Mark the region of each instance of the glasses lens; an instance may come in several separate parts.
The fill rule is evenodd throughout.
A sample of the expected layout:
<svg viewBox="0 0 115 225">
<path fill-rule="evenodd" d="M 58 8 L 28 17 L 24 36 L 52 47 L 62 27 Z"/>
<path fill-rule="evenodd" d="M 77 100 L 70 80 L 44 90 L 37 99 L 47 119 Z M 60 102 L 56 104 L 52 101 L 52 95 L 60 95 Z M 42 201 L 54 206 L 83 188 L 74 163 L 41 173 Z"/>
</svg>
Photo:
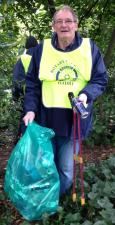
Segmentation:
<svg viewBox="0 0 115 225">
<path fill-rule="evenodd" d="M 54 22 L 57 24 L 62 25 L 64 23 L 67 25 L 71 25 L 73 23 L 77 21 L 73 21 L 68 19 L 66 20 L 58 20 Z"/>
</svg>

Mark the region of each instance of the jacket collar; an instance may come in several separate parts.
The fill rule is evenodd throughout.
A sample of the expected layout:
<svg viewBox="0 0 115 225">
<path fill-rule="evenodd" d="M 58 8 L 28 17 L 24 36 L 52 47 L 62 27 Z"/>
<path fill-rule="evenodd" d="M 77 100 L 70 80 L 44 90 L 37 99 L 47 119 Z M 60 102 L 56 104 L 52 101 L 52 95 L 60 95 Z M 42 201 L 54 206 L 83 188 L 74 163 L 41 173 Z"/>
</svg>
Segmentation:
<svg viewBox="0 0 115 225">
<path fill-rule="evenodd" d="M 57 34 L 55 33 L 53 33 L 51 40 L 51 42 L 54 48 L 60 51 L 68 52 L 74 50 L 80 46 L 82 42 L 82 38 L 78 32 L 77 33 L 76 31 L 75 36 L 74 42 L 67 46 L 65 50 L 60 49 L 58 46 L 58 41 Z"/>
</svg>

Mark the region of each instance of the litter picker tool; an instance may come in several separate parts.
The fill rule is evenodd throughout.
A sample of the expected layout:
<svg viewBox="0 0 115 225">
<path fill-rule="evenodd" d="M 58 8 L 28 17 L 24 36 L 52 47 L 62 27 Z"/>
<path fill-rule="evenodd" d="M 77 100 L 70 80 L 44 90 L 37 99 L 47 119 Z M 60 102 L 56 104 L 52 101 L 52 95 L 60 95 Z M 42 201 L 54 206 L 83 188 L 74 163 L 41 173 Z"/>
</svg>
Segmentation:
<svg viewBox="0 0 115 225">
<path fill-rule="evenodd" d="M 68 95 L 71 105 L 73 109 L 73 138 L 74 142 L 73 147 L 73 181 L 72 198 L 74 203 L 77 199 L 76 188 L 76 164 L 77 158 L 80 166 L 80 177 L 81 183 L 80 181 L 81 187 L 81 205 L 83 206 L 85 203 L 84 183 L 83 163 L 83 153 L 82 148 L 81 133 L 80 120 L 80 116 L 85 119 L 88 115 L 88 113 L 82 102 L 81 102 L 76 98 L 75 98 L 73 93 L 71 92 L 69 92 Z M 76 152 L 76 129 L 78 129 L 78 136 L 79 150 L 79 154 L 77 157 Z M 77 127 L 76 124 L 76 116 L 77 118 Z"/>
</svg>

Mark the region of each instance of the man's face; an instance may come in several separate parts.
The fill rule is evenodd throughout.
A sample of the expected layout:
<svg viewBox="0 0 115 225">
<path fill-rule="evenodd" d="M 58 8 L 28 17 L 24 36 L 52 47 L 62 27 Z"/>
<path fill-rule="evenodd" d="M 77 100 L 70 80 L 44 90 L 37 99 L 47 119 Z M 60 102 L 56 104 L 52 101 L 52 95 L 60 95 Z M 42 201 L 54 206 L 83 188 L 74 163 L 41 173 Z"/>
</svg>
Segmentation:
<svg viewBox="0 0 115 225">
<path fill-rule="evenodd" d="M 70 11 L 59 11 L 56 16 L 55 19 L 54 23 L 53 24 L 53 28 L 54 30 L 57 34 L 59 39 L 63 39 L 68 40 L 66 39 L 72 40 L 73 40 L 73 39 L 75 35 L 75 31 L 77 30 L 78 26 L 76 21 L 75 20 L 75 19 Z"/>
</svg>

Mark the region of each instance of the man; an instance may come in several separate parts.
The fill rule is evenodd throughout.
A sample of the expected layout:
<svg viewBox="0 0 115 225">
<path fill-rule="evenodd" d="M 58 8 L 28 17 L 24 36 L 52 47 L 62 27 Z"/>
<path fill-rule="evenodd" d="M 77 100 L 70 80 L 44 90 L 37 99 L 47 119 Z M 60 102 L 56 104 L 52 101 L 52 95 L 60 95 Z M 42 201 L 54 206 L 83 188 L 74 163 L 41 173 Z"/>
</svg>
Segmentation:
<svg viewBox="0 0 115 225">
<path fill-rule="evenodd" d="M 40 125 L 52 128 L 55 132 L 55 136 L 52 141 L 54 152 L 55 162 L 59 173 L 60 181 L 60 194 L 66 193 L 66 191 L 71 187 L 73 176 L 73 118 L 71 105 L 68 97 L 68 93 L 71 92 L 82 101 L 84 105 L 88 104 L 87 110 L 90 113 L 86 119 L 81 119 L 81 133 L 82 139 L 86 138 L 91 130 L 92 118 L 92 105 L 94 100 L 103 93 L 107 84 L 107 74 L 101 54 L 97 46 L 89 39 L 82 38 L 77 31 L 78 29 L 78 19 L 73 10 L 68 6 L 64 6 L 54 14 L 52 25 L 54 32 L 54 34 L 51 40 L 45 40 L 35 48 L 26 80 L 25 110 L 26 114 L 24 120 L 26 126 L 34 120 L 36 113 L 38 113 L 38 121 Z M 76 148 L 76 154 L 79 150 L 78 135 L 76 132 L 76 139 L 77 143 Z"/>
<path fill-rule="evenodd" d="M 20 98 L 21 102 L 22 108 L 23 110 L 23 100 L 25 92 L 25 78 L 27 71 L 28 70 L 31 59 L 31 53 L 29 53 L 29 49 L 30 49 L 38 45 L 38 43 L 35 37 L 34 36 L 30 36 L 26 38 L 25 46 L 25 50 L 24 52 L 19 59 L 16 64 L 13 71 L 13 82 L 12 95 L 13 99 L 15 102 L 19 101 Z M 24 133 L 26 128 L 22 119 L 24 115 L 24 113 L 22 109 L 21 115 L 19 128 L 18 133 L 18 137 L 19 137 Z"/>
<path fill-rule="evenodd" d="M 30 63 L 31 57 L 32 56 L 28 53 L 27 53 L 30 48 L 37 46 L 38 43 L 35 37 L 34 36 L 30 36 L 28 37 L 27 38 L 25 44 L 25 50 L 24 52 L 19 59 L 16 64 L 13 71 L 13 88 L 12 92 L 13 98 L 14 100 L 18 100 L 21 95 L 24 95 L 25 77 L 26 74 Z"/>
</svg>

